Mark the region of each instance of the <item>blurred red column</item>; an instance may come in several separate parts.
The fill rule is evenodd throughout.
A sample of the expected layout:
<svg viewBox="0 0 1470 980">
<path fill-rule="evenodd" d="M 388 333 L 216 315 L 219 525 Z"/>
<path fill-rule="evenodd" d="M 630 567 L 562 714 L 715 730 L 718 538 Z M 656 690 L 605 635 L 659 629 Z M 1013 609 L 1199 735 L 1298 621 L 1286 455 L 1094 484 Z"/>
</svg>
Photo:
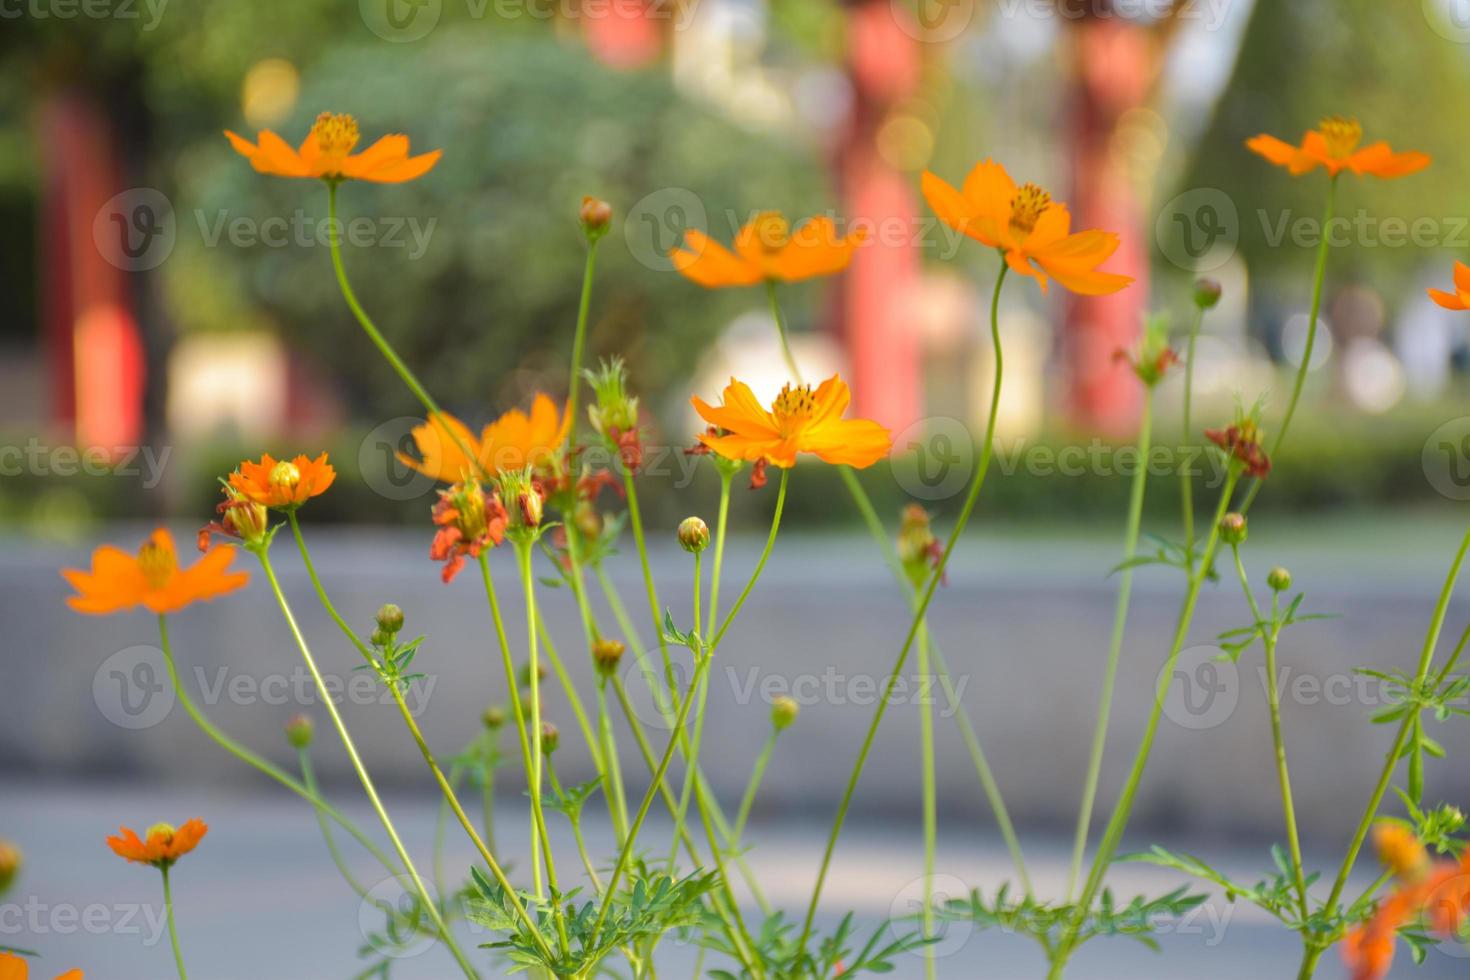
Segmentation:
<svg viewBox="0 0 1470 980">
<path fill-rule="evenodd" d="M 43 336 L 53 401 L 53 419 L 70 427 L 79 446 L 117 451 L 139 444 L 143 433 L 144 354 L 126 272 L 104 255 L 93 233 L 99 215 L 121 190 L 111 127 L 98 105 L 84 93 L 70 92 L 47 96 L 39 107 L 39 125 L 42 182 L 41 269 Z"/>
<path fill-rule="evenodd" d="M 877 134 L 891 109 L 915 93 L 921 77 L 917 27 L 907 32 L 898 18 L 906 15 L 903 7 L 885 0 L 859 0 L 848 9 L 848 73 L 853 95 L 851 118 L 835 149 L 835 167 L 844 196 L 847 218 L 879 222 L 864 247 L 859 248 L 845 277 L 836 319 L 850 359 L 856 413 L 900 430 L 922 416 L 921 355 L 917 327 L 903 305 L 913 297 L 921 263 L 915 242 L 917 205 L 910 178 L 885 162 L 878 151 Z"/>
<path fill-rule="evenodd" d="M 1117 436 L 1130 434 L 1136 426 L 1141 406 L 1141 390 L 1126 364 L 1115 362 L 1111 355 L 1120 347 L 1129 347 L 1139 335 L 1148 297 L 1148 257 L 1144 219 L 1123 158 L 1116 152 L 1114 137 L 1122 114 L 1144 104 L 1157 72 L 1158 42 L 1150 30 L 1117 16 L 1078 16 L 1071 36 L 1074 67 L 1069 133 L 1073 172 L 1072 204 L 1074 229 L 1099 228 L 1120 234 L 1121 246 L 1104 268 L 1135 277 L 1133 285 L 1113 295 L 1096 297 L 1071 296 L 1066 303 L 1064 341 L 1067 376 L 1067 409 L 1072 422 L 1083 430 Z"/>
<path fill-rule="evenodd" d="M 658 57 L 663 47 L 663 32 L 671 28 L 678 8 L 667 0 L 596 0 L 585 5 L 581 15 L 586 43 L 589 49 L 602 63 L 615 68 L 629 70 L 644 66 Z"/>
</svg>

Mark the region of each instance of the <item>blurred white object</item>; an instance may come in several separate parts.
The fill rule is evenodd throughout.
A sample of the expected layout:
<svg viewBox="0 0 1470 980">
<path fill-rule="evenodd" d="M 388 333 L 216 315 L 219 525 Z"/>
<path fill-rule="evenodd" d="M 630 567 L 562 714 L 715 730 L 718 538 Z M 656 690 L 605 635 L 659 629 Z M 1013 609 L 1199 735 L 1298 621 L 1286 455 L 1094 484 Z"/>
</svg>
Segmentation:
<svg viewBox="0 0 1470 980">
<path fill-rule="evenodd" d="M 167 417 L 171 430 L 182 438 L 197 438 L 232 429 L 243 435 L 266 435 L 280 430 L 286 419 L 288 380 L 287 357 L 277 337 L 262 331 L 187 335 L 177 342 L 167 361 L 168 390 Z"/>
<path fill-rule="evenodd" d="M 1397 357 L 1379 340 L 1371 338 L 1357 338 L 1346 345 L 1342 357 L 1343 380 L 1348 396 L 1357 407 L 1372 414 L 1382 414 L 1393 408 L 1404 397 L 1406 386 L 1405 373 Z"/>
</svg>

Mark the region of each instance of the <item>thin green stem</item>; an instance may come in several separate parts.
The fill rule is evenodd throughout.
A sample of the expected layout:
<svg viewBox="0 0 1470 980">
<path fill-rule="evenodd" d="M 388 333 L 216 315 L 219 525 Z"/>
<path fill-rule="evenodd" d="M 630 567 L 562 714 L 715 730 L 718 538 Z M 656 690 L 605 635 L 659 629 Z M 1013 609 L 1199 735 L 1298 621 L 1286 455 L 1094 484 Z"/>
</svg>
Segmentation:
<svg viewBox="0 0 1470 980">
<path fill-rule="evenodd" d="M 437 905 L 431 897 L 382 802 L 321 674 L 314 658 L 296 621 L 275 573 L 267 549 L 261 548 L 256 553 L 271 589 L 320 694 L 323 703 L 341 740 L 366 794 L 386 832 L 428 916 L 440 934 L 447 934 L 448 930 Z M 451 948 L 467 977 L 476 977 L 475 972 L 455 946 Z"/>
<path fill-rule="evenodd" d="M 779 736 L 779 731 L 774 727 L 757 756 L 738 808 L 733 826 L 727 838 L 731 850 L 739 849 L 752 808 Z"/>
<path fill-rule="evenodd" d="M 625 787 L 619 761 L 614 730 L 607 705 L 605 678 L 600 678 L 596 687 L 598 725 L 603 744 L 602 754 L 610 780 L 608 789 L 609 805 L 617 846 L 621 847 L 627 835 L 628 817 Z"/>
<path fill-rule="evenodd" d="M 976 474 L 942 554 L 917 605 L 910 628 L 894 665 L 885 682 L 884 690 L 857 756 L 826 843 L 817 878 L 796 947 L 799 955 L 805 952 L 835 848 L 854 794 L 890 700 L 893 688 L 902 671 L 956 543 L 963 532 L 978 500 L 991 460 L 1003 373 L 1003 357 L 999 326 L 999 301 L 1008 266 L 1002 258 L 990 306 L 991 333 L 995 365 L 994 381 L 984 441 Z"/>
<path fill-rule="evenodd" d="M 721 467 L 719 471 L 721 487 L 716 526 L 710 592 L 706 624 L 702 628 L 707 636 L 711 633 L 718 619 L 719 599 L 731 488 L 734 471 Z"/>
<path fill-rule="evenodd" d="M 568 387 L 568 415 L 571 421 L 567 429 L 568 444 L 575 442 L 575 430 L 579 420 L 579 405 L 582 380 L 582 367 L 594 276 L 598 239 L 592 239 L 588 243 L 572 352 L 572 357 Z"/>
<path fill-rule="evenodd" d="M 1330 912 L 1335 908 L 1395 772 L 1409 733 L 1419 716 L 1418 710 L 1407 712 L 1399 727 L 1393 744 L 1385 758 L 1383 769 L 1347 851 L 1324 908 Z M 1412 689 L 1418 689 L 1428 675 L 1456 582 L 1470 546 L 1470 531 L 1466 532 L 1452 563 L 1434 610 L 1421 652 Z"/>
<path fill-rule="evenodd" d="M 622 473 L 630 523 L 639 557 L 647 595 L 654 634 L 657 640 L 665 671 L 665 679 L 671 699 L 677 705 L 678 691 L 672 661 L 662 626 L 662 619 L 656 585 L 649 562 L 643 523 L 635 482 L 631 469 L 623 466 Z"/>
<path fill-rule="evenodd" d="M 180 948 L 175 920 L 170 881 L 170 868 L 166 864 L 161 866 L 164 900 L 168 929 L 175 963 L 180 980 L 186 980 L 186 973 Z"/>
<path fill-rule="evenodd" d="M 1271 626 L 1270 631 L 1262 633 L 1267 679 L 1267 692 L 1270 714 L 1275 762 L 1293 868 L 1293 880 L 1297 892 L 1301 917 L 1304 921 L 1310 915 L 1300 841 L 1290 780 L 1281 716 L 1279 681 L 1276 655 L 1281 626 L 1277 621 L 1279 595 L 1273 592 L 1271 620 L 1266 620 L 1252 590 L 1240 553 L 1239 544 L 1232 544 L 1233 563 L 1244 594 L 1257 624 L 1263 626 L 1269 622 Z"/>
<path fill-rule="evenodd" d="M 934 733 L 934 711 L 931 697 L 922 697 L 920 701 L 920 721 L 923 860 L 922 909 L 921 911 L 922 937 L 927 940 L 934 937 L 934 917 L 933 898 L 937 840 L 937 786 L 935 768 Z M 930 678 L 930 661 L 929 630 L 922 629 L 918 638 L 918 671 L 921 679 Z M 925 947 L 924 955 L 926 978 L 934 980 L 937 968 L 935 946 L 931 943 Z"/>
<path fill-rule="evenodd" d="M 696 782 L 697 762 L 701 747 L 703 722 L 709 686 L 707 680 L 698 688 L 699 703 L 694 716 L 694 735 L 686 765 L 686 770 L 677 813 L 675 817 L 676 825 L 682 826 L 687 817 L 688 807 Z M 702 552 L 695 552 L 693 574 L 693 629 L 697 634 L 701 627 Z M 668 863 L 669 874 L 674 873 L 679 845 L 677 835 L 672 838 Z"/>
<path fill-rule="evenodd" d="M 1111 636 L 1098 705 L 1098 709 L 1081 804 L 1075 830 L 1071 862 L 1064 894 L 1070 898 L 1080 873 L 1091 823 L 1109 725 L 1117 673 L 1130 605 L 1133 576 L 1132 560 L 1136 555 L 1148 473 L 1147 461 L 1151 450 L 1153 391 L 1152 386 L 1145 386 L 1143 413 L 1137 440 L 1138 464 L 1133 475 L 1124 538 L 1120 576 Z"/>
<path fill-rule="evenodd" d="M 1182 418 L 1182 437 L 1186 444 L 1193 438 L 1192 401 L 1196 343 L 1204 317 L 1204 307 L 1197 305 L 1188 336 L 1184 368 Z M 1182 464 L 1180 468 L 1182 512 L 1184 528 L 1186 574 L 1193 574 L 1195 531 L 1192 473 L 1188 464 Z"/>
<path fill-rule="evenodd" d="M 954 715 L 983 789 L 1026 895 L 1033 895 L 1033 889 L 1026 867 L 1023 853 L 1007 808 L 967 711 L 963 707 L 940 648 L 930 633 L 929 643 L 934 665 L 949 704 L 954 708 Z M 911 609 L 917 609 L 919 596 L 904 571 L 896 550 L 887 535 L 869 497 L 851 468 L 843 466 L 838 469 L 868 529 L 909 601 Z"/>
<path fill-rule="evenodd" d="M 753 572 L 718 630 L 709 642 L 709 651 L 712 656 L 720 642 L 744 604 L 760 576 L 772 552 L 781 520 L 789 482 L 790 468 L 782 468 L 781 475 L 771 527 L 764 547 Z"/>
<path fill-rule="evenodd" d="M 784 358 L 794 380 L 799 384 L 803 383 L 801 372 L 790 347 L 789 334 L 783 313 L 778 300 L 775 280 L 766 280 L 766 286 L 768 299 L 776 325 Z"/>
<path fill-rule="evenodd" d="M 320 830 L 332 861 L 347 884 L 359 897 L 366 897 L 367 889 L 356 880 L 338 846 L 331 830 L 330 822 L 324 811 L 317 809 L 316 816 Z M 297 750 L 304 786 L 314 795 L 321 795 L 307 748 L 302 747 Z"/>
</svg>

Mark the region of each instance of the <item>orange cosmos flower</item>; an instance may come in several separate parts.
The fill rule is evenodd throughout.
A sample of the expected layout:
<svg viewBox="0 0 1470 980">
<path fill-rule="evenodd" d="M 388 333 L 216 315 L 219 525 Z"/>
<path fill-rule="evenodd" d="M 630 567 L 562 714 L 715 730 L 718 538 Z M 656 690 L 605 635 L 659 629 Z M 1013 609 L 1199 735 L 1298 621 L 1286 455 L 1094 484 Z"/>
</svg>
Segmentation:
<svg viewBox="0 0 1470 980">
<path fill-rule="evenodd" d="M 888 430 L 874 421 L 841 418 L 850 401 L 850 391 L 839 375 L 833 375 L 814 390 L 808 385 L 784 387 L 768 412 L 761 406 L 748 386 L 732 378 L 722 395 L 722 406 L 712 406 L 696 396 L 690 400 L 701 417 L 721 431 L 698 436 L 704 445 L 725 458 L 770 463 L 784 468 L 794 466 L 798 452 L 810 452 L 826 462 L 866 468 L 888 453 L 892 443 Z"/>
<path fill-rule="evenodd" d="M 1397 178 L 1424 169 L 1432 161 L 1428 155 L 1417 151 L 1394 153 L 1388 143 L 1380 141 L 1358 150 L 1362 137 L 1362 128 L 1357 119 L 1329 115 L 1322 120 L 1317 129 L 1305 132 L 1298 147 L 1267 134 L 1260 134 L 1246 141 L 1246 146 L 1273 164 L 1284 167 L 1293 175 L 1305 174 L 1321 166 L 1334 178 L 1344 169 L 1359 175 L 1369 174 L 1384 179 Z"/>
<path fill-rule="evenodd" d="M 335 471 L 328 461 L 328 454 L 324 451 L 314 460 L 300 454 L 292 460 L 276 460 L 269 454 L 264 454 L 259 462 L 245 460 L 229 477 L 229 486 L 243 498 L 266 507 L 294 509 L 309 499 L 326 491 L 335 480 Z"/>
<path fill-rule="evenodd" d="M 409 157 L 409 137 L 396 134 L 382 137 L 364 151 L 352 154 L 360 138 L 357 122 L 350 114 L 321 113 L 299 149 L 294 149 L 273 131 L 259 131 L 258 143 L 254 144 L 230 131 L 224 132 L 236 151 L 247 158 L 257 171 L 278 176 L 317 178 L 333 181 L 355 179 L 381 183 L 399 183 L 415 179 L 432 169 L 442 154 L 440 150 Z"/>
<path fill-rule="evenodd" d="M 846 236 L 839 235 L 832 219 L 822 216 L 807 219 L 793 232 L 785 218 L 777 211 L 759 212 L 735 234 L 732 251 L 717 243 L 703 232 L 691 229 L 685 232 L 683 247 L 669 252 L 675 269 L 692 281 L 707 288 L 752 285 L 767 281 L 796 281 L 840 272 L 849 264 L 855 249 L 865 237 L 861 228 Z"/>
<path fill-rule="evenodd" d="M 88 614 L 104 614 L 131 609 L 139 604 L 156 614 L 175 612 L 196 601 L 210 598 L 243 587 L 249 578 L 245 572 L 226 573 L 237 551 L 233 546 L 224 545 L 209 551 L 187 570 L 179 568 L 173 538 L 166 529 L 158 528 L 140 548 L 136 557 L 109 545 L 94 550 L 90 572 L 76 569 L 65 569 L 60 573 L 79 593 L 66 599 L 73 610 Z"/>
<path fill-rule="evenodd" d="M 566 441 L 572 420 L 565 410 L 559 411 L 548 395 L 537 393 L 529 414 L 519 409 L 511 409 L 484 427 L 477 439 L 464 423 L 446 412 L 411 430 L 420 458 L 398 453 L 398 459 L 406 465 L 441 482 L 454 483 L 475 475 L 491 478 L 506 470 L 518 470 L 530 467 L 538 471 L 547 469 Z M 467 459 L 461 444 L 476 456 L 473 462 Z"/>
<path fill-rule="evenodd" d="M 1397 890 L 1381 903 L 1370 919 L 1347 935 L 1342 942 L 1342 956 L 1353 973 L 1353 980 L 1377 980 L 1385 976 L 1392 963 L 1396 938 L 1399 928 L 1427 920 L 1429 927 L 1446 936 L 1456 936 L 1470 912 L 1470 848 L 1466 849 L 1460 862 L 1444 861 L 1432 864 L 1422 845 L 1411 831 L 1398 824 L 1384 823 L 1375 826 L 1374 837 L 1380 859 L 1398 878 Z"/>
<path fill-rule="evenodd" d="M 176 830 L 171 824 L 159 823 L 149 828 L 144 839 L 140 839 L 136 832 L 126 827 L 120 827 L 120 836 L 106 838 L 106 843 L 119 856 L 130 862 L 148 864 L 161 869 L 169 867 L 185 854 L 193 850 L 208 832 L 208 826 L 200 819 L 193 817 Z"/>
<path fill-rule="evenodd" d="M 1463 310 L 1470 309 L 1470 266 L 1456 260 L 1453 271 L 1453 293 L 1431 288 L 1427 289 L 1427 294 L 1437 305 L 1450 310 Z"/>
<path fill-rule="evenodd" d="M 1046 293 L 1049 277 L 1072 292 L 1088 296 L 1115 293 L 1133 282 L 1133 277 L 1098 271 L 1097 267 L 1115 252 L 1120 242 L 1117 234 L 1096 230 L 1071 233 L 1069 210 L 1034 183 L 1017 187 L 1002 165 L 987 158 L 972 169 L 960 191 L 927 170 L 920 181 L 924 196 L 937 217 L 947 225 L 991 247 L 1003 250 L 1008 266 L 1015 272 L 1034 278 Z"/>
<path fill-rule="evenodd" d="M 0 980 L 28 980 L 29 972 L 28 961 L 23 957 L 5 952 L 0 952 Z M 83 976 L 82 970 L 74 969 L 57 976 L 54 980 L 82 980 Z"/>
</svg>

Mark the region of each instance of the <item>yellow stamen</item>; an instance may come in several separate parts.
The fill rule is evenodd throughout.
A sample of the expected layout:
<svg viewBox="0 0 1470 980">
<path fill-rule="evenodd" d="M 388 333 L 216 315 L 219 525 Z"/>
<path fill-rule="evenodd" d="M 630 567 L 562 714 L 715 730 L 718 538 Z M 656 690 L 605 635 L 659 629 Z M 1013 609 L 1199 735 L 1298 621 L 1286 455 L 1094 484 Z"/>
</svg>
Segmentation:
<svg viewBox="0 0 1470 980">
<path fill-rule="evenodd" d="M 1035 184 L 1027 183 L 1017 191 L 1010 202 L 1011 214 L 1009 225 L 1012 231 L 1023 237 L 1029 235 L 1034 229 L 1041 216 L 1051 204 L 1050 194 Z"/>
<path fill-rule="evenodd" d="M 354 117 L 349 114 L 336 114 L 323 112 L 318 117 L 312 128 L 319 149 L 323 155 L 340 157 L 349 154 L 358 142 L 360 137 L 358 125 Z"/>
<path fill-rule="evenodd" d="M 149 827 L 144 838 L 150 841 L 156 837 L 162 837 L 162 843 L 167 844 L 171 843 L 176 832 L 174 827 L 170 824 L 164 822 L 160 822 Z"/>
<path fill-rule="evenodd" d="M 300 469 L 294 464 L 287 461 L 281 461 L 274 466 L 269 475 L 270 485 L 275 488 L 293 490 L 299 485 L 301 478 Z"/>
<path fill-rule="evenodd" d="M 164 588 L 173 577 L 177 569 L 176 557 L 172 549 L 165 544 L 150 539 L 141 546 L 138 556 L 138 562 L 145 579 L 150 587 L 157 589 Z"/>
<path fill-rule="evenodd" d="M 814 413 L 816 404 L 811 386 L 807 385 L 792 387 L 788 382 L 773 402 L 773 413 L 778 426 L 784 434 L 789 434 L 794 427 L 809 420 Z"/>
<path fill-rule="evenodd" d="M 1327 116 L 1319 124 L 1319 130 L 1326 142 L 1328 152 L 1332 157 L 1339 158 L 1346 157 L 1356 149 L 1362 138 L 1362 127 L 1356 118 L 1337 116 Z"/>
<path fill-rule="evenodd" d="M 761 212 L 754 220 L 754 233 L 759 246 L 767 253 L 773 253 L 785 247 L 789 240 L 789 224 L 780 212 Z"/>
</svg>

